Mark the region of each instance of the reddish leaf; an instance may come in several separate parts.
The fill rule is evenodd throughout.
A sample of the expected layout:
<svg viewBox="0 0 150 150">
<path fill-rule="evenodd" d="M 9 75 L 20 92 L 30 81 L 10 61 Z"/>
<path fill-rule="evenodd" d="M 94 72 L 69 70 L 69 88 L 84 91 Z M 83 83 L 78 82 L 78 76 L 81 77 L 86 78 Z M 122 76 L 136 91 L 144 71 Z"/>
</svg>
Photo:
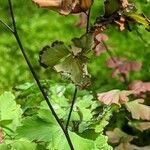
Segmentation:
<svg viewBox="0 0 150 150">
<path fill-rule="evenodd" d="M 106 52 L 106 49 L 103 43 L 103 42 L 108 40 L 108 36 L 106 34 L 100 33 L 98 35 L 97 33 L 94 39 L 95 42 L 94 47 L 95 48 L 93 48 L 96 55 L 96 56 L 100 56 L 102 53 Z"/>
<path fill-rule="evenodd" d="M 131 91 L 125 91 L 115 90 L 111 90 L 111 91 L 98 94 L 98 100 L 103 103 L 107 105 L 110 105 L 114 103 L 114 104 L 118 104 L 118 105 L 126 103 L 128 101 L 128 97 L 127 96 L 131 94 Z"/>
<path fill-rule="evenodd" d="M 132 90 L 133 90 L 133 94 L 136 96 L 140 95 L 142 93 L 150 92 L 150 82 L 143 82 L 139 80 L 137 80 L 133 81 L 129 86 L 129 89 Z"/>
<path fill-rule="evenodd" d="M 141 104 L 145 101 L 143 99 L 140 99 L 136 100 L 126 103 L 126 107 L 129 112 L 131 112 L 132 118 L 137 119 L 150 120 L 150 107 L 143 104 Z"/>
<path fill-rule="evenodd" d="M 122 58 L 115 58 L 113 59 L 111 58 L 107 60 L 107 66 L 110 68 L 114 69 L 112 73 L 112 77 L 115 77 L 121 74 L 124 74 L 126 76 L 130 73 L 128 72 L 135 71 L 139 71 L 141 68 L 142 64 L 138 62 L 134 61 L 127 61 L 126 59 Z"/>
<path fill-rule="evenodd" d="M 77 16 L 79 16 L 79 20 L 76 22 L 75 26 L 78 27 L 83 28 L 81 27 L 86 27 L 87 21 L 87 17 L 86 13 L 81 13 Z"/>
</svg>

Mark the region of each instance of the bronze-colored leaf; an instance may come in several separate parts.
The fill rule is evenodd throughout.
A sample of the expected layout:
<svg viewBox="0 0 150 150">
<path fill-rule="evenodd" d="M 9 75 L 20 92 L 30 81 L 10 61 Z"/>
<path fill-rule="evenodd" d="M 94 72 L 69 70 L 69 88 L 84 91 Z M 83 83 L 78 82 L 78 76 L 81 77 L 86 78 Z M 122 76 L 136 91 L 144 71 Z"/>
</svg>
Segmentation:
<svg viewBox="0 0 150 150">
<path fill-rule="evenodd" d="M 150 107 L 141 103 L 145 102 L 144 101 L 143 99 L 139 99 L 137 100 L 131 101 L 125 104 L 128 111 L 131 112 L 132 118 L 137 119 L 150 120 Z"/>
<path fill-rule="evenodd" d="M 126 103 L 128 100 L 128 95 L 129 95 L 133 92 L 129 91 L 124 91 L 116 90 L 112 90 L 107 92 L 101 93 L 99 93 L 98 96 L 98 100 L 103 103 L 107 105 L 115 104 L 119 104 L 118 105 Z"/>
</svg>

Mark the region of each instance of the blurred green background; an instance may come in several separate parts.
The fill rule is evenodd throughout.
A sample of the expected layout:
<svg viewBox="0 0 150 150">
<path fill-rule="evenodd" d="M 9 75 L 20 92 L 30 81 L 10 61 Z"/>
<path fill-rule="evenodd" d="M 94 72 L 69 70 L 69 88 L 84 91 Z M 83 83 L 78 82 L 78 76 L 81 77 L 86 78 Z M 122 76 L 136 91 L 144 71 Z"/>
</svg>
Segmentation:
<svg viewBox="0 0 150 150">
<path fill-rule="evenodd" d="M 53 41 L 58 40 L 63 40 L 66 44 L 70 44 L 73 37 L 79 37 L 85 33 L 85 29 L 75 27 L 75 23 L 79 18 L 75 15 L 70 15 L 65 17 L 60 15 L 55 12 L 50 11 L 46 9 L 39 9 L 33 4 L 31 0 L 13 0 L 14 11 L 17 23 L 18 31 L 25 49 L 40 79 L 50 79 L 58 82 L 62 80 L 60 76 L 55 73 L 51 70 L 46 71 L 40 67 L 38 62 L 39 52 L 45 45 L 50 45 Z M 150 60 L 149 62 L 150 54 L 150 33 L 145 30 L 143 26 L 138 26 L 138 30 L 141 34 L 143 38 L 146 42 L 142 41 L 137 34 L 134 26 L 130 28 L 132 28 L 132 32 L 127 31 L 121 32 L 115 26 L 109 28 L 106 32 L 109 38 L 108 43 L 112 48 L 112 52 L 114 56 L 118 56 L 127 58 L 130 60 L 135 60 L 139 61 L 143 63 L 142 70 L 136 73 L 131 73 L 129 79 L 131 81 L 136 79 L 140 79 L 146 81 L 150 81 Z M 9 31 L 7 31 L 0 23 L 0 93 L 3 91 L 12 89 L 14 86 L 28 82 L 34 81 L 22 56 L 14 38 Z M 90 72 L 92 76 L 92 80 L 93 88 L 101 91 L 113 89 L 118 88 L 125 88 L 123 84 L 117 79 L 111 79 L 111 70 L 106 67 L 106 59 L 109 57 L 107 53 L 105 53 L 98 57 L 93 55 L 89 63 L 88 67 Z M 131 0 L 131 2 L 135 3 L 140 13 L 143 12 L 146 16 L 150 18 L 150 4 L 149 0 Z M 11 26 L 11 21 L 7 1 L 0 0 L 0 18 L 6 22 Z M 103 0 L 95 0 L 92 9 L 91 25 L 93 23 L 96 17 L 103 14 Z"/>
</svg>

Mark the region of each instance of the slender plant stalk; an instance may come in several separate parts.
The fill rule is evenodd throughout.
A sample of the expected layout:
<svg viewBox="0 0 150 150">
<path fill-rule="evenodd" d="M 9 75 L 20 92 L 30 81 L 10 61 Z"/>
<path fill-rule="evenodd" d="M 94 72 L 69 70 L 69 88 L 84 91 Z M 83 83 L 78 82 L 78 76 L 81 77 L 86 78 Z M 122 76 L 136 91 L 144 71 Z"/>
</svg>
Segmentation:
<svg viewBox="0 0 150 150">
<path fill-rule="evenodd" d="M 0 21 L 8 30 L 12 32 L 20 49 L 27 64 L 33 76 L 33 77 L 35 80 L 39 89 L 45 100 L 48 106 L 56 120 L 59 125 L 64 133 L 65 136 L 69 145 L 71 150 L 74 150 L 74 148 L 68 132 L 68 130 L 66 130 L 66 129 L 63 125 L 56 113 L 51 104 L 49 101 L 48 97 L 43 88 L 42 87 L 42 86 L 35 72 L 31 63 L 30 62 L 24 49 L 18 33 L 17 31 L 15 17 L 14 19 L 14 14 L 11 0 L 8 0 L 9 7 L 10 11 L 11 19 L 12 19 L 13 29 L 8 26 L 7 24 L 2 21 Z"/>
<path fill-rule="evenodd" d="M 71 106 L 68 117 L 66 125 L 66 130 L 68 130 L 69 123 L 71 118 L 72 113 L 75 102 L 77 94 L 77 87 L 75 87 L 75 89 L 73 97 Z"/>
<path fill-rule="evenodd" d="M 112 61 L 116 64 L 117 63 L 112 54 L 108 47 L 104 41 L 102 41 L 103 44 L 106 50 Z M 126 74 L 121 73 L 120 74 L 124 80 L 125 85 L 128 85 L 128 81 L 125 75 Z"/>
<path fill-rule="evenodd" d="M 87 16 L 87 20 L 86 29 L 86 33 L 88 33 L 90 24 L 90 20 L 91 8 L 88 10 Z"/>
<path fill-rule="evenodd" d="M 13 29 L 9 26 L 3 21 L 0 19 L 0 23 L 6 27 L 10 32 L 14 33 Z"/>
</svg>

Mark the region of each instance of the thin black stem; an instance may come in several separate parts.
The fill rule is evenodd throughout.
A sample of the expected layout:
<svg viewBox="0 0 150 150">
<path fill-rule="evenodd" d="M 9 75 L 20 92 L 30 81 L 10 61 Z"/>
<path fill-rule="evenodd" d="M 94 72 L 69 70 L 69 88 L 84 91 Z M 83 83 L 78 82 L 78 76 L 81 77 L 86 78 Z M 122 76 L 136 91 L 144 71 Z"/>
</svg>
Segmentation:
<svg viewBox="0 0 150 150">
<path fill-rule="evenodd" d="M 13 29 L 9 26 L 7 25 L 9 24 L 7 24 L 3 21 L 0 19 L 0 23 L 6 27 L 10 32 L 14 33 Z"/>
<path fill-rule="evenodd" d="M 72 113 L 75 102 L 77 93 L 77 87 L 75 87 L 75 89 L 72 101 L 71 106 L 68 117 L 66 125 L 66 130 L 68 130 L 68 128 L 70 120 Z"/>
<path fill-rule="evenodd" d="M 42 86 L 32 66 L 29 60 L 23 47 L 22 43 L 18 34 L 16 26 L 16 22 L 14 16 L 12 5 L 11 0 L 8 0 L 10 12 L 13 24 L 14 29 L 14 33 L 13 34 L 16 40 L 21 51 L 28 66 L 33 76 L 33 77 L 35 80 L 39 89 L 41 92 L 41 93 L 43 96 L 48 106 L 56 120 L 59 125 L 64 133 L 65 136 L 69 145 L 71 150 L 74 150 L 74 148 L 68 132 L 65 128 L 60 120 L 57 115 L 50 102 L 49 103 L 49 99 L 47 95 L 42 87 Z"/>
<path fill-rule="evenodd" d="M 102 42 L 106 50 L 112 61 L 116 64 L 117 63 L 111 52 L 105 42 L 102 40 Z M 125 74 L 124 74 L 120 72 L 120 74 L 122 77 L 124 81 L 125 85 L 128 85 L 128 81 Z"/>
<path fill-rule="evenodd" d="M 91 8 L 88 10 L 87 19 L 86 32 L 87 33 L 88 33 L 90 24 L 90 20 Z"/>
</svg>

